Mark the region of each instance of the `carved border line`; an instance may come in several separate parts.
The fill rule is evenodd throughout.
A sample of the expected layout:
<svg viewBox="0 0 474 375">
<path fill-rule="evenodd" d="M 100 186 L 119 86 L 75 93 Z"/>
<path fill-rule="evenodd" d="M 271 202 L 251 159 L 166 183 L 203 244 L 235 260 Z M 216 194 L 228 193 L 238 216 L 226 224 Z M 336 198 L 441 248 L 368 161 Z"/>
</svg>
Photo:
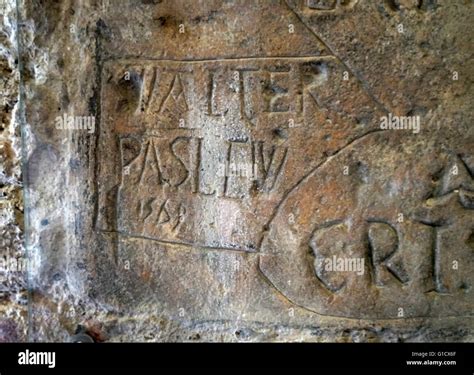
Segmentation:
<svg viewBox="0 0 474 375">
<path fill-rule="evenodd" d="M 223 251 L 233 251 L 241 253 L 253 253 L 257 254 L 259 252 L 255 249 L 253 249 L 242 247 L 229 247 L 215 246 L 204 245 L 183 240 L 178 241 L 168 240 L 164 240 L 152 237 L 140 235 L 132 234 L 126 232 L 120 231 L 112 231 L 112 232 L 132 239 L 152 241 L 164 245 L 179 246 L 194 249 L 202 250 Z"/>
<path fill-rule="evenodd" d="M 337 56 L 331 54 L 327 55 L 293 55 L 259 56 L 222 57 L 195 59 L 176 59 L 170 58 L 150 57 L 139 55 L 130 55 L 110 56 L 102 61 L 105 63 L 111 61 L 128 61 L 132 62 L 139 61 L 165 62 L 176 63 L 203 63 L 243 61 L 264 60 L 273 60 L 277 59 L 288 60 L 304 60 L 327 59 L 336 59 L 340 60 Z"/>
<path fill-rule="evenodd" d="M 216 58 L 212 59 L 182 59 L 146 58 L 142 56 L 113 56 L 103 59 L 97 53 L 96 62 L 98 73 L 96 79 L 98 100 L 97 109 L 99 134 L 96 138 L 96 164 L 94 176 L 96 181 L 97 194 L 100 177 L 98 170 L 97 156 L 100 133 L 101 119 L 102 77 L 104 66 L 110 63 L 117 63 L 122 65 L 131 64 L 140 64 L 144 65 L 148 62 L 155 63 L 190 64 L 196 64 L 238 62 L 245 62 L 252 61 L 256 62 L 265 61 L 283 60 L 292 61 L 307 61 L 336 60 L 340 61 L 337 57 L 332 55 L 292 56 L 268 56 Z M 114 231 L 101 229 L 97 227 L 99 211 L 99 199 L 97 199 L 94 216 L 94 230 L 106 233 L 114 233 L 132 238 L 138 238 L 164 244 L 211 250 L 217 250 L 234 251 L 252 253 L 258 253 L 262 239 L 258 240 L 255 248 L 237 247 L 208 246 L 197 243 L 182 241 L 172 241 L 146 236 L 142 236 L 126 233 L 119 230 Z M 261 231 L 263 237 L 267 225 L 263 225 Z M 97 48 L 100 48 L 100 37 L 97 37 Z M 194 129 L 179 129 L 185 131 L 193 130 Z"/>
<path fill-rule="evenodd" d="M 361 78 L 359 74 L 337 55 L 331 47 L 310 27 L 303 19 L 300 15 L 288 2 L 288 0 L 284 0 L 284 3 L 287 7 L 301 23 L 308 31 L 316 37 L 331 54 L 333 56 L 338 59 L 343 66 L 358 80 L 364 90 L 367 94 L 379 107 L 383 111 L 388 114 L 390 112 L 382 102 L 381 102 L 373 95 L 371 90 L 367 83 Z"/>
<path fill-rule="evenodd" d="M 395 317 L 391 318 L 383 317 L 385 318 L 360 318 L 352 317 L 341 315 L 336 315 L 324 314 L 303 306 L 295 302 L 288 297 L 282 292 L 278 288 L 265 274 L 262 270 L 260 266 L 260 262 L 258 262 L 257 267 L 260 275 L 267 284 L 277 292 L 279 296 L 292 305 L 310 313 L 315 314 L 321 317 L 334 318 L 339 319 L 343 319 L 351 321 L 364 321 L 371 322 L 375 321 L 379 323 L 385 321 L 389 322 L 400 321 L 407 321 L 419 319 L 424 320 L 441 320 L 449 318 L 453 319 L 474 318 L 474 313 L 470 315 L 448 315 L 440 317 L 436 316 L 413 316 L 402 318 Z"/>
</svg>

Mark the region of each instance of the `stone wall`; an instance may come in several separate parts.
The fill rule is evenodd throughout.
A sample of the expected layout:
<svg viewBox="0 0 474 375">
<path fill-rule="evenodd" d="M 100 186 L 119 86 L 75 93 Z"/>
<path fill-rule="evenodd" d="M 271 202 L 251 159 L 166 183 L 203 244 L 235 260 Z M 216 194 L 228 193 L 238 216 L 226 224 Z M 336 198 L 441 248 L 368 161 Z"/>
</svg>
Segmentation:
<svg viewBox="0 0 474 375">
<path fill-rule="evenodd" d="M 21 158 L 21 130 L 19 124 L 18 110 L 19 92 L 19 70 L 16 37 L 17 33 L 16 24 L 16 8 L 15 1 L 8 0 L 0 2 L 0 91 L 1 95 L 0 110 L 1 121 L 0 134 L 0 257 L 2 264 L 0 271 L 0 341 L 4 342 L 25 340 L 27 331 L 26 261 L 23 240 L 24 223 L 23 218 L 24 209 L 22 191 Z"/>
<path fill-rule="evenodd" d="M 24 256 L 21 240 L 22 222 L 19 122 L 23 131 L 25 215 L 29 268 L 29 339 L 40 341 L 67 341 L 80 324 L 98 341 L 473 341 L 474 160 L 472 43 L 474 18 L 473 2 L 428 0 L 350 1 L 276 0 L 145 1 L 67 0 L 63 1 L 19 1 L 20 29 L 16 39 L 16 11 L 14 1 L 3 2 L 2 54 L 2 158 L 2 252 L 14 258 Z M 1 340 L 23 340 L 26 332 L 25 273 L 10 271 L 2 287 Z M 21 64 L 21 87 L 17 73 Z"/>
</svg>

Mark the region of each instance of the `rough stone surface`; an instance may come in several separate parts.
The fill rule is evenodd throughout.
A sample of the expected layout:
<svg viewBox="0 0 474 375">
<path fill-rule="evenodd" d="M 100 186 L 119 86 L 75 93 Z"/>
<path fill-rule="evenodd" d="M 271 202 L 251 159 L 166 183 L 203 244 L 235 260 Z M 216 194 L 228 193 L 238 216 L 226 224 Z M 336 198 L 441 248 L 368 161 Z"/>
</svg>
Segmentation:
<svg viewBox="0 0 474 375">
<path fill-rule="evenodd" d="M 105 1 L 80 0 L 55 2 L 20 2 L 20 55 L 22 67 L 24 149 L 27 237 L 30 271 L 30 339 L 66 342 L 80 324 L 98 341 L 473 341 L 474 315 L 474 136 L 472 44 L 474 19 L 473 2 L 418 1 L 318 0 Z M 386 129 L 384 121 L 409 121 L 410 129 Z M 3 331 L 13 331 L 14 320 L 6 320 Z M 64 125 L 75 120 L 75 129 L 64 129 Z M 327 265 L 344 264 L 339 271 Z"/>
<path fill-rule="evenodd" d="M 14 1 L 1 1 L 0 6 L 0 113 L 1 118 L 0 127 L 0 290 L 0 342 L 20 341 L 25 339 L 27 331 L 26 261 L 23 242 L 23 205 L 21 175 L 21 140 L 18 116 L 19 79 L 18 58 L 16 39 L 16 9 Z"/>
</svg>

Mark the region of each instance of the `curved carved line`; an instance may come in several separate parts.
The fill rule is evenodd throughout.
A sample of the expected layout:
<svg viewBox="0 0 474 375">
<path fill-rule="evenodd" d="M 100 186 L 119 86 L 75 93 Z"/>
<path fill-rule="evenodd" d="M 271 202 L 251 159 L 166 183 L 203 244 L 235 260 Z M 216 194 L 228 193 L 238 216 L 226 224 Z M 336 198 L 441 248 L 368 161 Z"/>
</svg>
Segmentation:
<svg viewBox="0 0 474 375">
<path fill-rule="evenodd" d="M 374 129 L 355 138 L 321 162 L 317 165 L 305 175 L 292 187 L 286 192 L 284 194 L 267 223 L 264 226 L 264 230 L 260 239 L 257 247 L 259 253 L 261 250 L 261 246 L 266 235 L 270 228 L 270 226 L 283 205 L 286 201 L 291 193 L 295 190 L 308 179 L 321 167 L 327 162 L 335 157 L 340 153 L 350 146 L 369 135 L 377 132 L 381 132 L 388 131 L 385 129 Z"/>
<path fill-rule="evenodd" d="M 257 269 L 260 275 L 264 280 L 267 283 L 283 298 L 289 303 L 308 312 L 315 314 L 321 317 L 330 317 L 339 319 L 343 319 L 351 321 L 372 321 L 381 322 L 385 321 L 389 322 L 398 321 L 396 320 L 408 321 L 417 319 L 421 319 L 425 320 L 430 319 L 439 319 L 435 316 L 412 316 L 405 318 L 393 317 L 395 318 L 361 318 L 349 317 L 340 315 L 336 315 L 324 314 L 303 306 L 293 301 L 282 292 L 278 288 L 268 277 L 260 267 L 260 258 L 257 265 Z M 474 314 L 470 315 L 451 315 L 443 316 L 443 319 L 448 318 L 474 318 Z"/>
</svg>

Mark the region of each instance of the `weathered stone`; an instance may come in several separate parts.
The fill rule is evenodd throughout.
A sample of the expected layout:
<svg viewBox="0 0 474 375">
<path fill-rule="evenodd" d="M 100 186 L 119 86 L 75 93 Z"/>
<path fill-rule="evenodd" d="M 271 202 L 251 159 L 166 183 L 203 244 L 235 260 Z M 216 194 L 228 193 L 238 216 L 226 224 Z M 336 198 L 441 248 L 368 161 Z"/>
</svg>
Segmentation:
<svg viewBox="0 0 474 375">
<path fill-rule="evenodd" d="M 21 140 L 18 113 L 19 79 L 18 56 L 16 42 L 16 9 L 14 1 L 1 1 L 0 6 L 0 170 L 0 342 L 8 342 L 26 339 L 27 328 L 26 285 L 26 262 L 23 243 L 23 207 L 20 159 L 21 153 Z"/>
<path fill-rule="evenodd" d="M 31 268 L 31 333 L 34 340 L 67 340 L 80 324 L 93 336 L 105 341 L 196 341 L 473 341 L 474 187 L 472 68 L 468 63 L 472 31 L 472 3 L 442 5 L 434 1 L 248 1 L 244 0 L 116 2 L 87 0 L 55 3 L 47 7 L 24 2 L 21 6 L 21 55 L 23 63 L 28 240 Z"/>
</svg>

